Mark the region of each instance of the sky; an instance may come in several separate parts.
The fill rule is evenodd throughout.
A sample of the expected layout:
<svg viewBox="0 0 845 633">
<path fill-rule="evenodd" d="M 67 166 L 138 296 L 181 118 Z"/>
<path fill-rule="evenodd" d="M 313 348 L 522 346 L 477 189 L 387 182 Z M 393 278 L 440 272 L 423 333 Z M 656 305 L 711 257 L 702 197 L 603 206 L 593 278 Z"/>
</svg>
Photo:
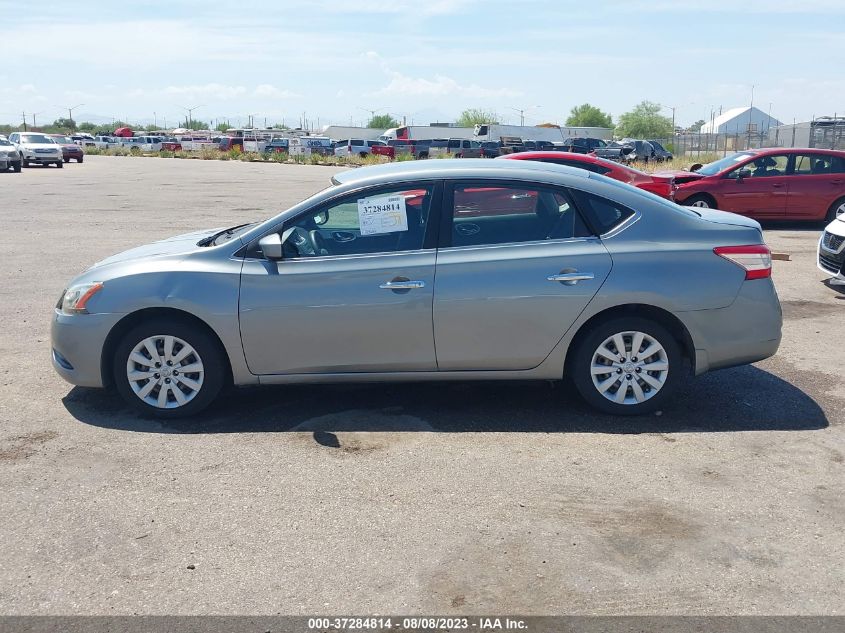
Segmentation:
<svg viewBox="0 0 845 633">
<path fill-rule="evenodd" d="M 679 126 L 710 117 L 711 112 L 749 104 L 753 104 L 784 122 L 845 112 L 845 70 L 841 63 L 845 42 L 845 0 L 577 0 L 277 0 L 273 1 L 153 0 L 118 2 L 111 0 L 0 0 L 3 28 L 0 73 L 0 123 L 19 123 L 26 112 L 27 122 L 48 123 L 72 110 L 74 120 L 101 122 L 117 119 L 173 127 L 193 107 L 193 119 L 245 125 L 251 115 L 256 123 L 299 125 L 304 117 L 311 127 L 329 124 L 362 125 L 374 110 L 414 124 L 454 120 L 466 107 L 495 111 L 501 123 L 524 123 L 563 122 L 571 108 L 586 101 L 617 117 L 643 100 L 657 101 Z"/>
</svg>

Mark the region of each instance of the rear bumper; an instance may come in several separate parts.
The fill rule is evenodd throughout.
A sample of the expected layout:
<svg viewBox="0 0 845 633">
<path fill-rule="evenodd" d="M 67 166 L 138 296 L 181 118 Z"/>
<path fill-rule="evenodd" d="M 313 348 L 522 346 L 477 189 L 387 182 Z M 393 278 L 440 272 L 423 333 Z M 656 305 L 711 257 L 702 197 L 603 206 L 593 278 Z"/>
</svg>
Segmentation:
<svg viewBox="0 0 845 633">
<path fill-rule="evenodd" d="M 57 373 L 68 382 L 75 385 L 89 387 L 104 387 L 101 369 L 102 352 L 107 335 L 123 315 L 119 314 L 96 314 L 66 315 L 55 310 L 51 325 L 51 358 L 52 364 Z"/>
<path fill-rule="evenodd" d="M 731 306 L 718 309 L 681 312 L 677 315 L 684 321 L 692 338 L 696 353 L 695 374 L 699 375 L 708 371 L 756 362 L 772 356 L 777 352 L 781 340 L 782 310 L 771 278 L 745 281 Z"/>
</svg>

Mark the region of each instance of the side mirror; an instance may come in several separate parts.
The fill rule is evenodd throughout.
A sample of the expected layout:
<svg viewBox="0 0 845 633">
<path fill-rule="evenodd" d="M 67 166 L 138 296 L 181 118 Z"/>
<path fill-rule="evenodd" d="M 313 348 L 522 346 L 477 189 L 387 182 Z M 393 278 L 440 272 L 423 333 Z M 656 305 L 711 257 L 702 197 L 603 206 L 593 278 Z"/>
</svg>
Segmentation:
<svg viewBox="0 0 845 633">
<path fill-rule="evenodd" d="M 747 169 L 740 169 L 737 173 L 737 179 L 740 180 L 751 177 L 752 173 L 751 170 Z"/>
<path fill-rule="evenodd" d="M 280 260 L 283 258 L 282 243 L 282 239 L 278 233 L 272 233 L 265 236 L 259 240 L 259 246 L 265 258 L 272 261 Z"/>
</svg>

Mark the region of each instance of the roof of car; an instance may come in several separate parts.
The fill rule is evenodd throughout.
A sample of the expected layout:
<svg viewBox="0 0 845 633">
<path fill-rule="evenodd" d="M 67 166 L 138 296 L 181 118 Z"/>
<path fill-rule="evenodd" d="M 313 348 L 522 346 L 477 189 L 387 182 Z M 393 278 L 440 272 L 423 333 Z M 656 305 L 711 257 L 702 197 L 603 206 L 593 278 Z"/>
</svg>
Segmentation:
<svg viewBox="0 0 845 633">
<path fill-rule="evenodd" d="M 547 174 L 564 174 L 585 178 L 589 177 L 589 173 L 580 169 L 534 161 L 474 159 L 433 159 L 429 160 L 395 162 L 344 171 L 333 176 L 332 181 L 336 184 L 344 184 L 384 177 L 391 178 L 406 176 L 417 178 L 452 178 L 456 176 L 471 178 L 475 177 L 504 176 L 539 172 Z"/>
</svg>

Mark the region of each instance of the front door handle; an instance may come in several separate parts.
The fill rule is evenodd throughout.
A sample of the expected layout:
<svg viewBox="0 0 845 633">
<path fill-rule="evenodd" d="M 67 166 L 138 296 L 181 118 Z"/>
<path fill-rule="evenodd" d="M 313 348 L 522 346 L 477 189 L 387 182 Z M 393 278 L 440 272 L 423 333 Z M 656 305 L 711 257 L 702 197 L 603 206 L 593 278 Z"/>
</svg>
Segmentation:
<svg viewBox="0 0 845 633">
<path fill-rule="evenodd" d="M 594 279 L 594 273 L 581 273 L 576 271 L 574 272 L 570 272 L 551 275 L 547 277 L 547 281 L 558 282 L 567 285 L 574 285 L 581 281 Z"/>
<path fill-rule="evenodd" d="M 418 280 L 395 279 L 378 285 L 380 289 L 397 290 L 407 290 L 425 288 L 425 282 Z"/>
</svg>

